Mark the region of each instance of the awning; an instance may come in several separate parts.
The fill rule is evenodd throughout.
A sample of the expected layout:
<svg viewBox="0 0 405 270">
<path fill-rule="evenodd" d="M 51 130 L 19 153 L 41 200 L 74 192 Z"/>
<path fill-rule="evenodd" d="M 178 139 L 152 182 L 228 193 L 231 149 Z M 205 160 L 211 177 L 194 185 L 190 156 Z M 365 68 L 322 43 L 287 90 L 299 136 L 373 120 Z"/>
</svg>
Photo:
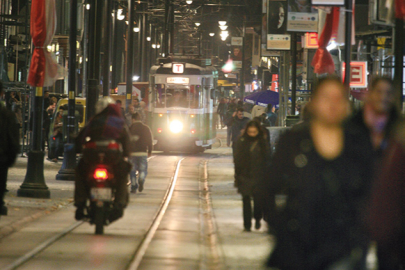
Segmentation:
<svg viewBox="0 0 405 270">
<path fill-rule="evenodd" d="M 244 102 L 249 103 L 255 105 L 259 105 L 265 107 L 269 104 L 271 104 L 274 106 L 279 104 L 279 93 L 277 92 L 272 91 L 268 90 L 263 90 L 265 91 L 260 91 L 249 95 L 244 98 Z"/>
</svg>

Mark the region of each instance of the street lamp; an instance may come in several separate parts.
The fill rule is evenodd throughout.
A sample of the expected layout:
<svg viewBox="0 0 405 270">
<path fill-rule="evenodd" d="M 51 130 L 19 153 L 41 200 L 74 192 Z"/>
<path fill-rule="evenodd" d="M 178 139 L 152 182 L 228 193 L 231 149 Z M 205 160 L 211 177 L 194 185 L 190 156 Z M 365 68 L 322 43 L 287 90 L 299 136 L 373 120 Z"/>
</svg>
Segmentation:
<svg viewBox="0 0 405 270">
<path fill-rule="evenodd" d="M 219 25 L 222 26 L 226 25 L 228 23 L 225 21 L 218 21 Z"/>
<path fill-rule="evenodd" d="M 194 24 L 198 27 L 202 24 L 198 22 L 197 22 Z"/>
<path fill-rule="evenodd" d="M 219 28 L 223 31 L 227 30 L 228 26 L 227 25 L 221 26 L 223 25 L 219 26 Z"/>
<path fill-rule="evenodd" d="M 215 37 L 215 33 L 209 33 L 209 36 L 213 37 L 214 35 Z"/>
<path fill-rule="evenodd" d="M 134 75 L 132 79 L 134 81 L 138 81 L 140 77 L 138 75 Z"/>
<path fill-rule="evenodd" d="M 140 32 L 140 28 L 138 27 L 134 27 L 133 30 L 135 32 Z"/>
<path fill-rule="evenodd" d="M 157 45 L 156 44 L 152 44 L 152 48 L 155 49 L 156 49 Z"/>
<path fill-rule="evenodd" d="M 151 41 L 151 37 L 146 37 L 147 42 L 148 41 Z"/>
<path fill-rule="evenodd" d="M 193 3 L 193 1 L 192 0 L 188 0 L 185 2 L 189 5 Z"/>
</svg>

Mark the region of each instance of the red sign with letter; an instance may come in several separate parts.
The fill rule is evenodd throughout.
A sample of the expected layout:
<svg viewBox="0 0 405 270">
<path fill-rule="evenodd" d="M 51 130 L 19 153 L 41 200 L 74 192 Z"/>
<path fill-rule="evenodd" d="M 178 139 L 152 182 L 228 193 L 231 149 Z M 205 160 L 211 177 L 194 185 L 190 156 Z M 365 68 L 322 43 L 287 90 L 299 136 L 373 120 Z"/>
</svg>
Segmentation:
<svg viewBox="0 0 405 270">
<path fill-rule="evenodd" d="M 184 73 L 184 64 L 172 64 L 172 72 L 177 74 L 181 74 Z"/>
<path fill-rule="evenodd" d="M 318 47 L 318 33 L 312 32 L 314 33 L 306 33 L 304 36 L 304 48 L 311 49 L 317 49 Z"/>
<path fill-rule="evenodd" d="M 367 80 L 367 62 L 359 61 L 350 62 L 351 69 L 350 72 L 350 87 L 353 88 L 367 88 L 368 83 Z M 343 81 L 345 78 L 345 63 L 343 63 L 342 70 L 342 75 Z"/>
</svg>

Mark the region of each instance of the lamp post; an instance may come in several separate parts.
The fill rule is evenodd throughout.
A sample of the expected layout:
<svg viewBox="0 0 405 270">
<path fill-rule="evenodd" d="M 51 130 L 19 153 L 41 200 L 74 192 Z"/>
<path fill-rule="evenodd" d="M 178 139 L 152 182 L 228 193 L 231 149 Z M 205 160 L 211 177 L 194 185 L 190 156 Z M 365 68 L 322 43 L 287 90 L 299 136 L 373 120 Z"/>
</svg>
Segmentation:
<svg viewBox="0 0 405 270">
<path fill-rule="evenodd" d="M 128 22 L 129 20 L 127 32 L 128 39 L 127 37 L 128 42 L 127 47 L 127 62 L 126 87 L 126 105 L 127 111 L 132 101 L 132 87 L 133 65 L 133 57 L 134 35 L 133 27 L 134 21 L 134 14 L 135 0 L 128 0 L 128 11 L 129 15 Z"/>
</svg>

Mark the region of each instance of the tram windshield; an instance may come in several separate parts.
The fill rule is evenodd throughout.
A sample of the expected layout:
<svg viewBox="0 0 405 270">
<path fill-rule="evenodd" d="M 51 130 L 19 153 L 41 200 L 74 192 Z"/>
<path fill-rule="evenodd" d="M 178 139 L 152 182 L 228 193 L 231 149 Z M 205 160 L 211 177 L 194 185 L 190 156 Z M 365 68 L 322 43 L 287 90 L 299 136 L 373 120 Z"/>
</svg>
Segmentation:
<svg viewBox="0 0 405 270">
<path fill-rule="evenodd" d="M 170 85 L 165 87 L 165 85 L 160 84 L 155 86 L 156 99 L 155 106 L 158 108 L 180 107 L 181 108 L 201 108 L 203 104 L 202 86 L 197 85 L 183 86 L 172 86 Z"/>
</svg>

